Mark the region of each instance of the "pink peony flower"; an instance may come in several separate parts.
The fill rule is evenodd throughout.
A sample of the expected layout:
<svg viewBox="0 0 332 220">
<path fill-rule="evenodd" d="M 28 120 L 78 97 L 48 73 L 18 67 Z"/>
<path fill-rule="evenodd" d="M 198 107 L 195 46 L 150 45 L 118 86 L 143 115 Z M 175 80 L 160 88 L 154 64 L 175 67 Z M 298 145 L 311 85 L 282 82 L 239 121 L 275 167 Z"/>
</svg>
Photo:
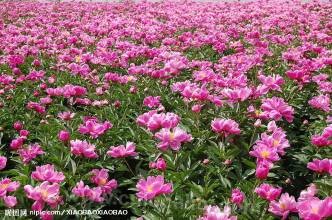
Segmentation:
<svg viewBox="0 0 332 220">
<path fill-rule="evenodd" d="M 276 199 L 280 196 L 282 189 L 278 187 L 279 188 L 276 188 L 271 185 L 264 183 L 259 186 L 260 187 L 255 188 L 255 193 L 259 194 L 258 195 L 258 196 L 271 202 L 272 201 Z"/>
<path fill-rule="evenodd" d="M 10 149 L 12 150 L 16 150 L 20 149 L 23 145 L 25 140 L 26 140 L 26 137 L 19 137 L 17 138 L 12 140 L 10 144 Z"/>
<path fill-rule="evenodd" d="M 282 194 L 278 202 L 276 201 L 271 201 L 269 207 L 268 211 L 278 216 L 282 216 L 282 220 L 286 219 L 290 212 L 297 212 L 296 203 L 295 199 L 293 196 L 289 196 L 289 194 L 287 193 L 283 193 L 285 194 Z"/>
<path fill-rule="evenodd" d="M 280 159 L 278 155 L 277 150 L 276 148 L 272 148 L 268 146 L 264 145 L 255 145 L 252 151 L 249 152 L 250 155 L 254 157 L 256 157 L 258 162 L 264 161 L 273 162 L 277 161 Z"/>
<path fill-rule="evenodd" d="M 149 167 L 153 169 L 156 169 L 162 171 L 166 170 L 167 166 L 166 161 L 162 158 L 158 158 L 156 162 L 153 162 L 149 163 Z"/>
<path fill-rule="evenodd" d="M 203 216 L 198 218 L 198 220 L 237 220 L 237 217 L 235 216 L 231 216 L 231 209 L 229 206 L 225 206 L 222 212 L 218 206 L 209 206 L 211 205 L 204 207 L 204 214 Z"/>
<path fill-rule="evenodd" d="M 325 95 L 314 96 L 312 99 L 310 99 L 308 103 L 314 108 L 322 110 L 326 112 L 329 112 L 330 110 L 330 96 L 327 94 Z"/>
<path fill-rule="evenodd" d="M 78 182 L 74 188 L 73 187 L 72 192 L 75 196 L 80 197 L 84 197 L 88 194 L 87 193 L 90 189 L 90 187 L 86 185 L 84 185 L 83 181 L 79 181 L 81 182 Z"/>
<path fill-rule="evenodd" d="M 261 92 L 263 94 L 265 94 L 271 90 L 281 91 L 281 87 L 280 86 L 285 83 L 284 82 L 283 78 L 279 75 L 271 75 L 267 76 L 263 75 L 259 75 L 258 78 L 263 84 L 263 85 L 258 87 L 257 90 Z"/>
<path fill-rule="evenodd" d="M 280 128 L 276 128 L 272 131 L 274 132 L 270 135 L 266 134 L 268 133 L 263 133 L 261 134 L 261 138 L 255 142 L 255 144 L 254 149 L 258 148 L 262 148 L 264 147 L 268 148 L 272 148 L 276 149 L 277 153 L 281 155 L 284 155 L 285 153 L 285 149 L 290 147 L 290 145 L 287 139 L 286 140 L 286 135 L 284 131 Z M 271 126 L 270 129 L 272 129 Z"/>
<path fill-rule="evenodd" d="M 86 196 L 89 200 L 93 202 L 97 202 L 99 203 L 104 201 L 104 199 L 102 195 L 103 195 L 103 191 L 101 187 L 95 187 L 93 188 L 89 189 L 91 190 L 86 191 Z"/>
<path fill-rule="evenodd" d="M 329 173 L 330 176 L 332 176 L 332 159 L 328 159 L 326 158 L 322 160 L 316 159 L 315 159 L 307 164 L 307 168 L 319 173 Z"/>
<path fill-rule="evenodd" d="M 75 115 L 76 114 L 68 111 L 66 112 L 60 112 L 58 115 L 59 118 L 65 121 L 69 121 L 74 118 Z"/>
<path fill-rule="evenodd" d="M 47 181 L 53 183 L 59 183 L 63 181 L 64 181 L 65 177 L 62 172 L 59 172 L 55 171 L 54 165 L 49 164 L 45 164 L 47 165 L 37 166 L 35 171 L 32 172 L 31 177 L 36 180 L 39 181 Z"/>
<path fill-rule="evenodd" d="M 4 156 L 0 156 L 0 170 L 3 170 L 6 166 L 7 162 L 7 158 Z"/>
<path fill-rule="evenodd" d="M 0 197 L 3 197 L 7 195 L 7 192 L 13 192 L 17 190 L 19 188 L 20 184 L 20 183 L 16 181 L 12 181 L 11 179 L 7 178 L 0 180 Z"/>
<path fill-rule="evenodd" d="M 202 108 L 202 105 L 198 104 L 196 104 L 192 106 L 191 110 L 195 113 L 200 113 Z"/>
<path fill-rule="evenodd" d="M 314 197 L 298 202 L 297 208 L 299 215 L 300 218 L 304 220 L 322 220 L 332 216 L 332 197 L 328 197 L 321 201 L 318 197 Z"/>
<path fill-rule="evenodd" d="M 4 196 L 3 199 L 4 203 L 6 207 L 11 208 L 15 206 L 16 206 L 17 202 L 17 198 L 14 196 Z"/>
<path fill-rule="evenodd" d="M 173 150 L 178 151 L 180 148 L 182 143 L 189 142 L 192 140 L 192 136 L 191 135 L 186 133 L 185 131 L 178 127 L 171 129 L 164 128 L 155 134 L 155 136 L 160 142 L 157 146 L 158 148 L 162 150 L 166 150 L 170 147 Z"/>
<path fill-rule="evenodd" d="M 137 118 L 137 123 L 141 126 L 147 127 L 150 131 L 153 131 L 158 130 L 162 128 L 173 128 L 177 126 L 180 120 L 179 116 L 173 113 L 167 112 L 169 113 L 162 113 L 158 114 L 156 110 L 152 110 L 141 115 Z"/>
<path fill-rule="evenodd" d="M 20 130 L 19 133 L 20 136 L 24 138 L 25 138 L 29 135 L 29 131 L 27 130 Z"/>
<path fill-rule="evenodd" d="M 313 135 L 311 138 L 311 142 L 318 147 L 323 147 L 332 145 L 332 140 L 329 139 L 332 137 L 332 123 L 325 128 L 324 129 L 321 135 Z"/>
<path fill-rule="evenodd" d="M 95 183 L 98 186 L 102 189 L 103 193 L 110 193 L 115 189 L 116 189 L 118 185 L 116 180 L 115 179 L 109 180 L 107 179 L 109 178 L 108 171 L 107 169 L 103 169 L 97 170 L 99 169 L 93 169 L 91 172 L 92 176 L 91 177 L 91 182 Z"/>
<path fill-rule="evenodd" d="M 79 126 L 79 132 L 82 134 L 87 134 L 91 135 L 92 138 L 96 138 L 105 133 L 108 129 L 112 128 L 113 125 L 108 121 L 103 122 L 105 123 L 100 123 L 98 119 L 94 117 L 85 117 L 84 120 L 84 124 Z"/>
<path fill-rule="evenodd" d="M 145 97 L 143 101 L 143 105 L 148 107 L 150 108 L 154 108 L 159 106 L 160 104 L 160 96 L 147 96 L 149 97 Z"/>
<path fill-rule="evenodd" d="M 68 142 L 70 139 L 70 134 L 69 132 L 65 130 L 61 130 L 58 134 L 58 137 L 60 141 L 64 142 Z"/>
<path fill-rule="evenodd" d="M 32 210 L 35 210 L 40 211 L 44 208 L 45 204 L 45 203 L 54 208 L 62 201 L 62 197 L 58 194 L 60 194 L 60 187 L 58 183 L 52 183 L 52 184 L 46 181 L 35 187 L 33 187 L 30 185 L 25 185 L 24 188 L 26 195 L 29 199 L 31 199 L 35 201 L 32 206 Z"/>
<path fill-rule="evenodd" d="M 79 156 L 89 158 L 97 158 L 98 156 L 95 151 L 95 145 L 91 144 L 84 140 L 84 141 L 79 140 L 75 139 L 77 140 L 72 140 L 70 141 L 71 149 L 71 153 L 77 156 Z"/>
<path fill-rule="evenodd" d="M 83 180 L 76 184 L 76 185 L 72 190 L 72 192 L 75 196 L 83 198 L 87 198 L 88 200 L 99 203 L 104 201 L 103 195 L 103 191 L 101 187 L 97 187 L 91 188 L 83 183 Z"/>
<path fill-rule="evenodd" d="M 232 190 L 231 198 L 231 202 L 239 206 L 240 205 L 242 204 L 245 198 L 245 194 L 238 188 Z"/>
<path fill-rule="evenodd" d="M 240 134 L 240 131 L 238 123 L 237 124 L 234 120 L 228 119 L 223 119 L 215 118 L 211 123 L 211 127 L 214 132 L 224 136 L 226 137 L 232 134 L 236 134 L 236 135 Z"/>
<path fill-rule="evenodd" d="M 163 194 L 169 194 L 173 191 L 171 183 L 164 183 L 164 177 L 159 175 L 160 176 L 148 176 L 146 180 L 144 179 L 140 179 L 136 186 L 138 193 L 136 193 L 137 196 L 139 200 L 149 200 L 153 199 L 157 196 Z"/>
<path fill-rule="evenodd" d="M 16 121 L 13 126 L 13 128 L 17 131 L 19 131 L 23 129 L 23 125 L 22 122 L 18 121 Z"/>
<path fill-rule="evenodd" d="M 312 198 L 316 195 L 317 191 L 316 185 L 314 184 L 310 184 L 310 185 L 306 190 L 302 190 L 298 199 L 299 202 L 307 200 Z"/>
<path fill-rule="evenodd" d="M 32 144 L 25 148 L 23 148 L 19 150 L 18 151 L 19 155 L 24 164 L 30 163 L 29 162 L 34 159 L 39 155 L 41 155 L 45 153 L 42 149 L 40 145 L 38 144 Z"/>
<path fill-rule="evenodd" d="M 265 99 L 264 98 L 263 103 L 261 106 L 262 111 L 263 109 L 262 116 L 265 117 L 272 119 L 276 121 L 280 121 L 282 118 L 282 117 L 286 119 L 288 122 L 292 122 L 294 117 L 293 115 L 294 113 L 294 109 L 285 102 L 284 99 L 276 97 L 272 97 L 272 98 Z"/>
<path fill-rule="evenodd" d="M 109 150 L 108 152 L 107 150 L 107 155 L 108 155 L 115 158 L 122 158 L 130 156 L 134 156 L 133 157 L 137 156 L 137 152 L 135 152 L 136 147 L 134 143 L 132 142 L 128 142 L 127 141 L 126 146 L 122 145 L 116 147 L 112 146 Z"/>
<path fill-rule="evenodd" d="M 255 174 L 257 178 L 262 180 L 267 178 L 269 171 L 272 167 L 273 165 L 272 163 L 266 160 L 264 160 L 259 162 L 258 161 Z"/>
</svg>

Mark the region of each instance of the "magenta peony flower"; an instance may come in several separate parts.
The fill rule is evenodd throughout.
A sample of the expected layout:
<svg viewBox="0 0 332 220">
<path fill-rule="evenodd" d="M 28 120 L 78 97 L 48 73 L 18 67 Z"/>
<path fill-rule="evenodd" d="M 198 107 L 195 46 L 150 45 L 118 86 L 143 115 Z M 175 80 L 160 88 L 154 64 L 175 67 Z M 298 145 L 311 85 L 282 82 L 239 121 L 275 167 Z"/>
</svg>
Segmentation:
<svg viewBox="0 0 332 220">
<path fill-rule="evenodd" d="M 263 103 L 261 106 L 262 111 L 263 109 L 262 116 L 265 117 L 272 119 L 276 121 L 280 121 L 282 118 L 282 117 L 286 119 L 288 122 L 292 122 L 294 117 L 293 115 L 294 113 L 294 109 L 285 102 L 284 99 L 276 97 L 272 97 L 272 98 L 265 99 L 264 98 Z"/>
<path fill-rule="evenodd" d="M 311 142 L 318 147 L 324 147 L 332 145 L 332 140 L 329 139 L 332 137 L 332 123 L 325 128 L 324 129 L 321 135 L 313 135 L 311 138 Z"/>
<path fill-rule="evenodd" d="M 167 166 L 166 161 L 162 158 L 158 158 L 156 162 L 150 162 L 149 165 L 150 168 L 155 169 L 162 171 L 166 170 Z"/>
<path fill-rule="evenodd" d="M 226 137 L 232 134 L 236 134 L 236 135 L 240 134 L 240 131 L 238 123 L 237 124 L 234 120 L 228 119 L 223 119 L 215 118 L 211 123 L 211 127 L 214 132 L 224 136 Z"/>
<path fill-rule="evenodd" d="M 312 198 L 316 195 L 317 191 L 316 185 L 314 184 L 310 184 L 310 185 L 306 190 L 302 190 L 298 199 L 299 202 L 307 200 Z"/>
<path fill-rule="evenodd" d="M 200 113 L 203 105 L 197 104 L 196 104 L 192 106 L 191 110 L 195 113 Z"/>
<path fill-rule="evenodd" d="M 102 197 L 103 191 L 101 187 L 97 187 L 91 188 L 83 183 L 83 181 L 78 182 L 76 185 L 72 190 L 72 192 L 75 196 L 83 198 L 86 198 L 91 201 L 100 203 L 104 201 L 104 198 Z"/>
<path fill-rule="evenodd" d="M 190 134 L 188 134 L 184 131 L 178 127 L 172 129 L 168 129 L 164 128 L 155 134 L 155 136 L 160 142 L 157 146 L 158 148 L 162 150 L 166 150 L 170 147 L 173 150 L 178 151 L 180 148 L 182 143 L 189 142 L 193 139 L 192 138 Z"/>
<path fill-rule="evenodd" d="M 160 176 L 148 176 L 146 180 L 144 179 L 140 179 L 136 186 L 138 193 L 136 193 L 137 196 L 139 200 L 149 200 L 153 199 L 157 196 L 163 194 L 169 194 L 173 191 L 171 183 L 164 183 L 164 177 L 159 175 Z"/>
<path fill-rule="evenodd" d="M 250 155 L 254 157 L 256 157 L 258 162 L 264 161 L 273 162 L 277 161 L 280 159 L 278 155 L 277 150 L 276 148 L 272 148 L 268 146 L 264 145 L 255 145 L 252 151 L 249 152 Z"/>
<path fill-rule="evenodd" d="M 285 153 L 285 149 L 290 147 L 289 141 L 286 139 L 286 135 L 284 131 L 280 128 L 275 128 L 277 129 L 274 129 L 272 134 L 270 135 L 266 134 L 268 133 L 263 133 L 261 134 L 261 138 L 255 142 L 255 144 L 254 149 L 259 148 L 264 148 L 264 147 L 268 148 L 272 148 L 276 149 L 277 153 L 281 155 L 284 155 Z"/>
<path fill-rule="evenodd" d="M 97 170 L 99 169 L 93 169 L 91 172 L 92 176 L 91 177 L 91 182 L 95 183 L 98 186 L 102 188 L 103 193 L 110 193 L 115 189 L 116 189 L 118 185 L 116 180 L 115 179 L 109 180 L 107 179 L 109 178 L 108 171 L 107 169 L 103 169 Z"/>
<path fill-rule="evenodd" d="M 12 181 L 11 179 L 7 178 L 0 180 L 0 197 L 3 197 L 7 195 L 7 192 L 13 192 L 17 190 L 19 188 L 20 184 L 20 183 L 16 181 Z"/>
<path fill-rule="evenodd" d="M 276 201 L 271 201 L 269 207 L 268 211 L 278 216 L 282 216 L 282 219 L 285 220 L 291 211 L 292 212 L 297 212 L 296 203 L 295 199 L 293 196 L 289 196 L 289 194 L 287 193 L 283 193 L 285 194 L 282 194 L 278 202 Z"/>
<path fill-rule="evenodd" d="M 16 206 L 17 202 L 17 198 L 14 196 L 4 196 L 3 199 L 4 203 L 6 207 L 11 208 L 15 206 Z"/>
<path fill-rule="evenodd" d="M 74 188 L 73 187 L 72 192 L 75 196 L 80 197 L 84 197 L 88 194 L 87 193 L 90 189 L 90 187 L 86 185 L 84 185 L 83 181 L 79 181 L 81 182 L 78 182 Z"/>
<path fill-rule="evenodd" d="M 46 181 L 35 187 L 33 187 L 30 185 L 25 185 L 24 188 L 25 193 L 28 198 L 33 200 L 35 201 L 32 206 L 32 210 L 35 210 L 40 211 L 44 208 L 45 204 L 47 204 L 52 207 L 50 208 L 54 208 L 62 201 L 62 197 L 58 194 L 60 194 L 60 187 L 58 183 L 52 183 L 52 184 Z"/>
<path fill-rule="evenodd" d="M 267 76 L 263 75 L 258 75 L 257 79 L 258 78 L 261 81 L 263 85 L 259 86 L 258 86 L 257 90 L 261 92 L 259 93 L 265 94 L 271 90 L 275 90 L 280 92 L 281 91 L 281 87 L 280 86 L 285 83 L 284 82 L 283 78 L 279 75 L 271 75 Z"/>
<path fill-rule="evenodd" d="M 211 205 L 204 207 L 204 214 L 203 216 L 198 218 L 197 220 L 237 220 L 237 217 L 235 216 L 231 216 L 231 209 L 229 206 L 225 206 L 222 212 L 218 206 L 209 206 Z"/>
<path fill-rule="evenodd" d="M 63 181 L 64 181 L 65 177 L 62 172 L 59 172 L 55 171 L 54 165 L 49 164 L 45 164 L 47 165 L 37 166 L 35 171 L 32 172 L 31 177 L 36 180 L 39 181 L 47 181 L 53 183 L 59 183 Z"/>
<path fill-rule="evenodd" d="M 149 97 L 145 97 L 143 101 L 143 105 L 148 107 L 150 108 L 154 108 L 158 107 L 161 103 L 160 102 L 160 96 L 147 96 Z"/>
<path fill-rule="evenodd" d="M 98 119 L 94 117 L 85 117 L 84 120 L 84 124 L 80 125 L 79 130 L 80 133 L 83 134 L 88 134 L 93 138 L 97 138 L 101 135 L 105 133 L 108 129 L 112 128 L 113 125 L 108 121 L 103 122 L 105 123 L 100 123 Z"/>
<path fill-rule="evenodd" d="M 332 176 L 332 159 L 328 159 L 326 158 L 322 160 L 316 159 L 315 159 L 307 164 L 307 168 L 319 173 L 329 173 L 330 176 Z"/>
<path fill-rule="evenodd" d="M 60 112 L 58 115 L 59 118 L 65 121 L 69 121 L 74 118 L 75 115 L 76 114 L 68 111 L 66 112 Z"/>
<path fill-rule="evenodd" d="M 32 144 L 25 148 L 19 149 L 18 152 L 20 156 L 20 157 L 24 164 L 26 164 L 30 162 L 30 161 L 34 159 L 39 155 L 41 155 L 45 153 L 42 149 L 40 145 L 38 144 Z"/>
<path fill-rule="evenodd" d="M 242 204 L 245 198 L 245 194 L 238 188 L 232 190 L 231 198 L 231 202 L 239 206 L 240 205 Z"/>
<path fill-rule="evenodd" d="M 75 139 L 77 140 L 72 140 L 70 141 L 71 149 L 71 153 L 77 156 L 79 156 L 89 158 L 97 158 L 98 156 L 95 151 L 95 145 L 91 144 L 84 140 L 84 141 L 79 140 Z"/>
<path fill-rule="evenodd" d="M 6 166 L 7 162 L 7 158 L 4 156 L 0 156 L 0 170 L 3 170 Z"/>
<path fill-rule="evenodd" d="M 136 147 L 134 143 L 132 142 L 127 142 L 125 146 L 123 145 L 118 146 L 116 147 L 112 146 L 109 150 L 108 152 L 107 150 L 107 155 L 108 155 L 115 158 L 122 158 L 130 156 L 134 156 L 133 157 L 137 156 L 137 152 L 135 152 Z"/>
<path fill-rule="evenodd" d="M 149 131 L 154 131 L 158 130 L 162 128 L 173 128 L 177 126 L 180 120 L 179 116 L 173 113 L 167 112 L 169 113 L 162 113 L 158 114 L 156 110 L 152 110 L 141 115 L 137 117 L 137 123 L 141 126 L 147 127 Z"/>
<path fill-rule="evenodd" d="M 327 217 L 332 217 L 332 197 L 328 197 L 321 201 L 318 197 L 314 197 L 298 202 L 297 208 L 299 215 L 300 218 L 304 220 L 321 220 L 329 218 Z"/>
<path fill-rule="evenodd" d="M 65 130 L 61 130 L 58 134 L 58 137 L 60 141 L 64 142 L 68 142 L 70 139 L 70 134 L 69 132 Z"/>
<path fill-rule="evenodd" d="M 18 121 L 16 121 L 13 126 L 13 128 L 17 131 L 19 131 L 23 129 L 23 125 L 22 122 Z"/>
<path fill-rule="evenodd" d="M 274 165 L 270 162 L 266 160 L 264 160 L 259 162 L 258 161 L 255 174 L 257 178 L 262 180 L 267 178 L 269 171 L 273 166 Z"/>
<path fill-rule="evenodd" d="M 259 186 L 260 187 L 255 188 L 255 193 L 259 194 L 258 195 L 258 196 L 271 202 L 272 201 L 276 199 L 280 196 L 282 189 L 280 187 L 276 188 L 269 184 L 264 183 Z"/>
<path fill-rule="evenodd" d="M 25 135 L 24 137 L 19 137 L 17 138 L 12 140 L 10 144 L 10 149 L 12 150 L 16 150 L 20 149 L 23 145 L 25 140 L 26 140 L 26 139 Z"/>
<path fill-rule="evenodd" d="M 312 99 L 310 99 L 308 103 L 314 108 L 322 110 L 326 112 L 329 112 L 330 110 L 330 96 L 327 94 L 325 95 L 314 96 Z"/>
</svg>

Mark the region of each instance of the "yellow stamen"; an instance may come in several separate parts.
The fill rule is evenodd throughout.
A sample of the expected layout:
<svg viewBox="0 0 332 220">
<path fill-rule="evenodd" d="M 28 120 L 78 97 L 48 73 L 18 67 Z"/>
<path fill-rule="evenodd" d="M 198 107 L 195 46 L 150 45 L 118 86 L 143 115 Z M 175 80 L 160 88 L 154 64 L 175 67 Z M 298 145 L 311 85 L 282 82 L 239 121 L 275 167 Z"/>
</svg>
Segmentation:
<svg viewBox="0 0 332 220">
<path fill-rule="evenodd" d="M 270 156 L 270 152 L 265 150 L 261 152 L 261 156 L 265 159 L 269 157 Z"/>
<path fill-rule="evenodd" d="M 278 140 L 274 140 L 273 143 L 273 147 L 275 147 L 279 145 L 280 143 L 280 141 Z"/>
<path fill-rule="evenodd" d="M 172 131 L 169 136 L 170 140 L 173 141 L 175 137 L 175 135 Z"/>
<path fill-rule="evenodd" d="M 9 184 L 8 183 L 6 184 L 0 184 L 0 189 L 6 189 L 7 188 Z"/>
<path fill-rule="evenodd" d="M 47 198 L 49 194 L 48 195 L 48 191 L 44 190 L 41 190 L 41 194 L 43 198 Z"/>
<path fill-rule="evenodd" d="M 151 193 L 153 190 L 153 189 L 152 185 L 148 185 L 147 188 L 147 192 Z"/>
<path fill-rule="evenodd" d="M 107 180 L 103 178 L 104 179 L 100 179 L 99 181 L 99 185 L 105 185 L 107 181 Z"/>
<path fill-rule="evenodd" d="M 81 62 L 81 56 L 76 56 L 75 59 L 76 62 Z"/>
<path fill-rule="evenodd" d="M 286 208 L 286 205 L 284 203 L 280 203 L 279 207 L 283 210 L 287 209 Z"/>
<path fill-rule="evenodd" d="M 318 214 L 318 207 L 312 207 L 311 210 L 312 213 L 314 214 Z"/>
</svg>

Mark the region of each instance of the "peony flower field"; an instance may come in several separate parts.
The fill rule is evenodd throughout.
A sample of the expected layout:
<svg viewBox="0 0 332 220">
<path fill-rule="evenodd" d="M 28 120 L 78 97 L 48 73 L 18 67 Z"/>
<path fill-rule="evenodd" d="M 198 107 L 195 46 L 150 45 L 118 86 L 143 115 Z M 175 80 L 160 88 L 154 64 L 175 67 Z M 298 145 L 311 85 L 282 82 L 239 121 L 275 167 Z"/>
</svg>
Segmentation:
<svg viewBox="0 0 332 220">
<path fill-rule="evenodd" d="M 332 219 L 332 115 L 331 105 L 332 83 L 332 3 L 328 1 L 270 0 L 218 2 L 170 1 L 127 1 L 117 2 L 68 2 L 0 1 L 0 213 L 1 219 L 71 219 L 208 220 L 258 220 L 289 219 L 319 220 Z"/>
</svg>

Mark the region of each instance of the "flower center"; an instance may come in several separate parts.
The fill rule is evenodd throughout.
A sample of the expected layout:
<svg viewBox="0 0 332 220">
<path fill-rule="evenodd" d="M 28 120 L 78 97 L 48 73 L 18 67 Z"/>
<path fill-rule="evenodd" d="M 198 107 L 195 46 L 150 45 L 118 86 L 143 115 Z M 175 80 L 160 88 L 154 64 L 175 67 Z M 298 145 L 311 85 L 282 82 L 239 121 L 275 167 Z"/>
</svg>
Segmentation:
<svg viewBox="0 0 332 220">
<path fill-rule="evenodd" d="M 48 195 L 48 191 L 44 190 L 41 190 L 41 194 L 43 198 L 47 198 L 49 194 Z"/>
<path fill-rule="evenodd" d="M 313 214 L 318 214 L 318 207 L 312 207 L 311 210 Z"/>
<path fill-rule="evenodd" d="M 75 59 L 76 62 L 80 62 L 81 60 L 81 56 L 76 56 Z"/>
<path fill-rule="evenodd" d="M 175 135 L 172 131 L 169 135 L 170 140 L 173 141 L 175 139 Z"/>
<path fill-rule="evenodd" d="M 280 141 L 278 140 L 274 140 L 273 143 L 273 147 L 275 147 L 279 145 Z"/>
<path fill-rule="evenodd" d="M 2 190 L 6 189 L 9 184 L 7 183 L 3 184 L 1 184 L 0 187 L 0 189 L 4 189 Z"/>
<path fill-rule="evenodd" d="M 99 180 L 99 185 L 105 185 L 107 181 L 105 178 L 103 178 Z"/>
<path fill-rule="evenodd" d="M 148 185 L 147 188 L 147 192 L 150 193 L 154 190 L 153 189 L 152 185 Z"/>
<path fill-rule="evenodd" d="M 285 210 L 286 208 L 286 204 L 282 203 L 279 204 L 281 205 L 279 205 L 282 210 Z"/>
<path fill-rule="evenodd" d="M 263 150 L 261 153 L 262 158 L 266 159 L 267 158 L 270 156 L 270 152 L 266 150 Z"/>
</svg>

